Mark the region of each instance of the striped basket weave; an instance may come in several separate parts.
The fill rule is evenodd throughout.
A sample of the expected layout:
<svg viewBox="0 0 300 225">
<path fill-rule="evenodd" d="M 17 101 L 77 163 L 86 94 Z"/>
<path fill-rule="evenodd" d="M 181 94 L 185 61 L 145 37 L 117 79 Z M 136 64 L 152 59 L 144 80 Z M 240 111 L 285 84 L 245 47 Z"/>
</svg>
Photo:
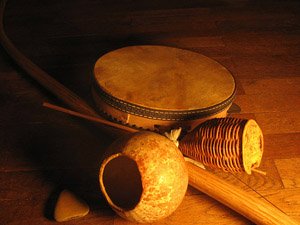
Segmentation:
<svg viewBox="0 0 300 225">
<path fill-rule="evenodd" d="M 190 134 L 185 136 L 180 142 L 179 147 L 183 154 L 193 159 L 202 162 L 206 167 L 222 169 L 223 171 L 234 172 L 245 172 L 251 175 L 251 171 L 259 166 L 261 161 L 263 150 L 263 136 L 261 130 L 255 121 L 251 119 L 251 120 L 235 118 L 217 118 L 215 119 L 209 120 L 201 124 L 193 130 Z"/>
</svg>

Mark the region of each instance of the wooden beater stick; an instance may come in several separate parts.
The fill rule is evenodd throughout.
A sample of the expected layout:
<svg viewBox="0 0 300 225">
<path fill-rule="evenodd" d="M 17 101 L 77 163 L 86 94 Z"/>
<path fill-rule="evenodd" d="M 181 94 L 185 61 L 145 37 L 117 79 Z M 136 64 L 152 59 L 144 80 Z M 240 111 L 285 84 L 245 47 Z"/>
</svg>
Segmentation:
<svg viewBox="0 0 300 225">
<path fill-rule="evenodd" d="M 127 132 L 137 132 L 138 130 L 124 125 L 112 122 L 109 121 L 101 118 L 83 114 L 81 113 L 76 112 L 72 110 L 67 109 L 53 104 L 46 102 L 44 102 L 43 105 L 45 107 L 58 111 L 71 115 L 78 117 L 94 122 L 108 126 Z"/>
<path fill-rule="evenodd" d="M 209 172 L 206 171 L 196 165 L 188 160 L 186 163 L 188 169 L 189 177 L 189 184 L 198 190 L 206 194 L 244 216 L 253 222 L 257 224 L 266 225 L 299 225 L 299 223 L 291 218 L 274 206 L 268 202 L 253 196 L 242 190 L 232 185 Z"/>
</svg>

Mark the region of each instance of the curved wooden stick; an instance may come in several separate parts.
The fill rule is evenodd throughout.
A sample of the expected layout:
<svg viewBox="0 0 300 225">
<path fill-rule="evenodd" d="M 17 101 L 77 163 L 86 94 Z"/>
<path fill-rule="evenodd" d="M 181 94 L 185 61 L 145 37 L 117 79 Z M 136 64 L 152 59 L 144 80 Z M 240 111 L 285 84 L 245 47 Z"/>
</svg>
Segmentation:
<svg viewBox="0 0 300 225">
<path fill-rule="evenodd" d="M 83 100 L 73 92 L 57 81 L 36 65 L 20 52 L 13 44 L 7 36 L 4 30 L 3 20 L 5 7 L 7 0 L 2 0 L 0 7 L 0 42 L 7 52 L 24 71 L 35 80 L 54 95 L 65 103 L 73 109 L 82 113 L 99 117 L 99 115 Z"/>
</svg>

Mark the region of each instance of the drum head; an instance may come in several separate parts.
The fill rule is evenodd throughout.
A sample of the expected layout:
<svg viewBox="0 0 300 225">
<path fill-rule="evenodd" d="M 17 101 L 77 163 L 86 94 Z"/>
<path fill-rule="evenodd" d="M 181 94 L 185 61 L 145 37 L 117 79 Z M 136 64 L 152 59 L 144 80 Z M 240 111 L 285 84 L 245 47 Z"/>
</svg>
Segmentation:
<svg viewBox="0 0 300 225">
<path fill-rule="evenodd" d="M 185 121 L 198 119 L 216 114 L 228 107 L 232 102 L 235 91 L 235 83 L 232 75 L 227 69 L 217 62 L 203 55 L 190 51 L 171 47 L 159 46 L 132 46 L 119 49 L 108 53 L 99 58 L 94 67 L 94 96 L 99 105 L 100 110 L 120 120 L 119 116 L 113 113 L 118 111 L 136 116 L 153 120 L 172 121 Z M 126 123 L 129 121 L 121 121 Z"/>
</svg>

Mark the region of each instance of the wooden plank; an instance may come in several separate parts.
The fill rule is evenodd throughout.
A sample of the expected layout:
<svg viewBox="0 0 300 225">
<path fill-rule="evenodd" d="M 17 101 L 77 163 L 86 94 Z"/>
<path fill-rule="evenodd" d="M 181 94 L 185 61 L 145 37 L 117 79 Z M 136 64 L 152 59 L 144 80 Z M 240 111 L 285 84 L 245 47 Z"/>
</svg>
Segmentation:
<svg viewBox="0 0 300 225">
<path fill-rule="evenodd" d="M 298 109 L 294 110 L 295 109 L 291 109 L 292 111 L 283 112 L 267 113 L 257 113 L 256 116 L 257 121 L 260 125 L 262 129 L 264 134 L 276 134 L 280 133 L 284 134 L 291 133 L 299 133 L 300 131 L 300 122 L 298 118 L 299 113 Z M 288 107 L 293 108 L 293 105 L 297 104 L 297 100 L 300 99 L 295 96 L 295 98 L 291 98 L 289 102 L 292 106 L 285 106 Z"/>
<path fill-rule="evenodd" d="M 239 79 L 242 86 L 245 91 L 245 94 L 264 94 L 268 95 L 270 93 L 282 95 L 288 95 L 292 94 L 299 95 L 300 93 L 300 77 L 296 76 L 298 77 L 279 78 L 259 79 Z"/>
<path fill-rule="evenodd" d="M 266 195 L 267 199 L 288 215 L 300 222 L 300 215 L 299 217 L 300 211 L 299 213 L 300 207 L 300 189 L 298 188 L 295 188 L 291 189 L 284 189 L 280 190 L 268 191 L 268 194 Z"/>
<path fill-rule="evenodd" d="M 208 34 L 215 33 L 215 29 L 216 27 L 213 21 L 204 21 L 196 15 L 190 13 L 190 10 L 171 10 L 167 11 L 163 10 L 145 11 L 138 11 L 133 13 L 123 12 L 115 12 L 109 13 L 105 12 L 101 12 L 104 8 L 100 4 L 94 7 L 100 7 L 100 11 L 96 12 L 95 9 L 93 14 L 86 13 L 82 14 L 83 11 L 75 11 L 79 9 L 71 7 L 74 13 L 68 16 L 68 10 L 66 7 L 66 16 L 59 8 L 54 9 L 54 13 L 37 14 L 33 14 L 20 20 L 18 17 L 8 17 L 6 22 L 7 32 L 9 36 L 16 36 L 21 34 L 36 37 L 60 37 L 86 35 L 100 35 L 112 37 L 113 36 L 125 36 L 141 34 L 170 33 L 168 32 L 183 33 L 179 31 L 191 32 L 195 32 L 203 34 Z M 199 8 L 197 12 L 203 12 L 207 14 L 207 10 Z M 11 29 L 11 27 L 17 27 L 17 30 Z M 89 26 L 85 26 L 88 22 Z M 42 24 L 48 24 L 46 26 Z M 34 22 L 39 21 L 39 23 Z"/>
<path fill-rule="evenodd" d="M 300 133 L 289 133 L 281 134 L 283 133 L 279 133 L 275 134 L 265 134 L 264 137 L 264 158 L 280 159 L 287 158 L 299 158 L 300 156 L 299 145 L 300 147 Z"/>
<path fill-rule="evenodd" d="M 15 200 L 30 199 L 32 198 L 44 200 L 48 198 L 48 193 L 53 190 L 53 186 L 49 180 L 43 179 L 41 171 L 25 171 L 23 172 L 0 172 L 1 181 L 0 194 L 1 192 L 0 200 Z"/>
<path fill-rule="evenodd" d="M 228 115 L 228 117 L 231 117 L 245 119 L 251 119 L 256 120 L 255 115 L 254 113 L 242 113 L 238 112 L 240 113 L 233 113 Z"/>
<path fill-rule="evenodd" d="M 230 37 L 234 37 L 231 35 L 237 32 L 244 34 L 244 33 L 249 32 L 249 36 L 256 35 L 262 32 L 288 33 L 292 33 L 298 23 L 298 16 L 289 14 L 287 13 L 275 16 L 274 14 L 269 13 L 265 13 L 262 9 L 258 7 L 256 12 L 252 12 L 251 17 L 244 17 L 239 20 L 235 19 L 225 18 L 217 23 L 218 27 L 222 30 L 223 34 L 230 35 Z M 268 35 L 260 36 L 259 42 L 262 38 Z"/>
<path fill-rule="evenodd" d="M 277 168 L 284 186 L 284 187 L 288 189 L 291 188 L 300 188 L 300 175 L 299 177 L 300 171 L 300 158 L 290 158 L 288 159 L 276 159 L 275 162 Z"/>
<path fill-rule="evenodd" d="M 248 5 L 249 1 L 245 1 L 226 1 L 228 5 L 221 7 L 216 7 L 212 8 L 210 15 L 218 21 L 227 21 L 245 24 L 251 23 L 251 21 L 265 21 L 276 20 L 278 21 L 283 20 L 285 21 L 291 18 L 295 18 L 298 14 L 296 9 L 299 8 L 299 3 L 295 1 L 287 1 L 278 3 L 274 1 L 252 2 Z M 240 27 L 236 27 L 237 31 Z M 256 27 L 261 25 L 257 24 Z"/>
<path fill-rule="evenodd" d="M 239 55 L 255 55 L 259 54 L 270 55 L 281 55 L 290 54 L 295 55 L 299 54 L 299 40 L 297 35 L 293 33 L 288 35 L 286 34 L 279 34 L 275 32 L 271 31 L 265 33 L 253 32 L 246 32 L 238 31 L 238 33 L 228 34 L 230 35 L 224 35 L 224 42 L 232 54 Z M 247 43 L 247 45 L 244 44 Z"/>
<path fill-rule="evenodd" d="M 297 54 L 291 55 L 285 55 L 287 54 L 279 55 L 269 55 L 265 53 L 263 54 L 259 54 L 255 53 L 244 56 L 239 56 L 233 55 L 232 59 L 235 67 L 235 74 L 240 78 L 248 78 L 252 79 L 261 78 L 266 78 L 295 77 L 299 76 L 299 70 L 298 70 L 300 63 L 300 59 Z M 255 45 L 253 42 L 249 47 Z M 242 42 L 241 45 L 242 48 Z"/>
<path fill-rule="evenodd" d="M 84 199 L 90 205 L 94 205 L 101 207 L 109 208 L 101 193 L 98 178 L 98 168 L 94 170 L 89 168 L 80 168 L 75 168 L 55 169 L 43 169 L 27 171 L 16 171 L 0 172 L 1 181 L 0 196 L 0 200 L 12 201 L 17 200 L 40 199 L 45 201 L 54 194 L 58 194 L 62 189 L 68 189 Z M 79 185 L 84 183 L 86 185 Z"/>
<path fill-rule="evenodd" d="M 236 186 L 238 186 L 244 190 L 258 197 L 262 197 L 260 195 L 263 191 L 268 190 L 275 190 L 282 189 L 283 187 L 280 176 L 279 175 L 276 167 L 274 164 L 273 160 L 265 159 L 263 158 L 262 162 L 259 168 L 261 170 L 266 172 L 268 174 L 265 176 L 254 172 L 250 175 L 248 175 L 244 173 L 240 173 L 236 174 L 226 173 L 218 171 L 213 171 L 220 177 L 221 177 L 230 183 Z"/>
<path fill-rule="evenodd" d="M 271 94 L 266 94 L 244 95 L 237 95 L 236 98 L 235 102 L 242 108 L 242 112 L 245 113 L 273 113 L 271 112 L 278 113 L 285 113 L 289 116 L 294 117 L 293 114 L 300 111 L 300 105 L 298 104 L 299 100 L 299 96 L 295 94 L 290 94 L 282 95 L 270 93 Z M 291 115 L 288 114 L 290 113 Z"/>
<path fill-rule="evenodd" d="M 195 224 L 217 224 L 224 225 L 229 223 L 238 225 L 254 224 L 249 221 L 243 217 L 212 199 L 205 195 L 196 195 L 192 196 L 186 196 L 181 204 L 177 210 L 171 215 L 165 219 L 150 224 L 156 225 L 171 224 L 169 225 L 182 224 L 190 225 Z M 114 225 L 126 225 L 133 224 L 137 225 L 138 223 L 129 222 L 117 216 L 114 221 Z"/>
<path fill-rule="evenodd" d="M 150 10 L 150 13 L 141 12 L 140 14 L 135 14 L 131 16 L 132 20 L 131 29 L 131 33 L 135 35 L 138 34 L 151 34 L 151 35 L 160 33 L 161 34 L 166 34 L 170 33 L 175 34 L 179 34 L 183 32 L 186 34 L 195 34 L 195 33 L 207 36 L 208 35 L 217 35 L 217 29 L 215 25 L 214 21 L 201 20 L 201 18 L 187 13 L 183 14 L 179 14 L 175 11 L 171 11 L 170 14 L 166 14 L 162 11 L 152 13 Z"/>
<path fill-rule="evenodd" d="M 97 129 L 92 125 L 76 123 L 69 125 L 61 119 L 60 122 L 65 124 L 61 126 L 55 122 L 43 123 L 20 124 L 18 129 L 12 126 L 8 126 L 4 127 L 7 133 L 1 132 L 3 138 L 0 143 L 2 147 L 1 152 L 2 156 L 4 156 L 1 160 L 1 171 L 11 171 L 56 168 L 95 168 L 96 174 L 99 168 L 102 156 L 106 147 L 111 143 L 112 139 L 107 134 L 103 134 L 100 129 Z M 88 150 L 89 154 L 85 154 Z"/>
<path fill-rule="evenodd" d="M 52 215 L 53 208 L 55 199 L 48 199 L 34 198 L 20 200 L 0 200 L 1 209 L 0 211 L 1 223 L 8 225 L 25 225 L 29 224 L 36 225 L 44 224 L 47 225 L 54 224 L 55 222 Z M 91 211 L 86 217 L 75 220 L 68 221 L 62 224 L 71 225 L 77 224 L 80 225 L 91 225 L 96 224 L 113 225 L 113 213 L 110 209 L 106 208 L 96 208 L 91 207 Z"/>
<path fill-rule="evenodd" d="M 207 36 L 202 37 L 196 36 L 186 37 L 174 37 L 170 37 L 162 38 L 158 37 L 156 38 L 152 38 L 151 41 L 155 41 L 161 44 L 162 45 L 173 45 L 180 48 L 190 48 L 209 47 L 223 47 L 225 46 L 221 37 L 222 36 Z"/>
</svg>

